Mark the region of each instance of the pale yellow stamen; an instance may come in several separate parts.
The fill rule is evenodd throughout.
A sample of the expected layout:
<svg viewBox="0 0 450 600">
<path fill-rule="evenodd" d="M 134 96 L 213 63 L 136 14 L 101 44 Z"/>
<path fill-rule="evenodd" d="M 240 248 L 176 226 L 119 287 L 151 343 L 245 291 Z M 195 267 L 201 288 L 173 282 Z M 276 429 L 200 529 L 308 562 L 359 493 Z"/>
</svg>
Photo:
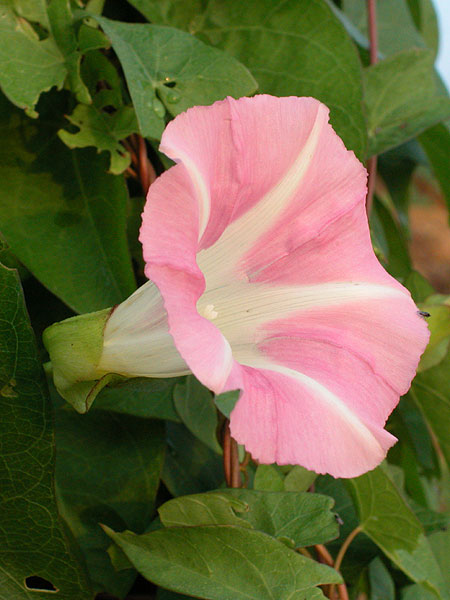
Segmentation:
<svg viewBox="0 0 450 600">
<path fill-rule="evenodd" d="M 212 304 L 207 304 L 203 311 L 203 316 L 209 320 L 213 320 L 218 316 L 218 312 L 214 310 L 214 305 Z"/>
</svg>

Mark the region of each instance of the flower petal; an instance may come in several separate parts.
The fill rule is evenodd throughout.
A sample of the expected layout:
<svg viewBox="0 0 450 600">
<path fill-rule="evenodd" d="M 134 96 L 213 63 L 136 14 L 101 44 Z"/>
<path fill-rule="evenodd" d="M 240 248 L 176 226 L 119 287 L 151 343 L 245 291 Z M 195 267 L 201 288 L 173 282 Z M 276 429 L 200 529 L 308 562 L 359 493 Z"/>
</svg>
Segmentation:
<svg viewBox="0 0 450 600">
<path fill-rule="evenodd" d="M 365 212 L 366 172 L 351 152 L 347 151 L 328 123 L 328 110 L 313 98 L 276 98 L 262 96 L 219 102 L 210 107 L 196 107 L 177 117 L 166 129 L 160 149 L 179 162 L 150 187 L 141 232 L 147 276 L 154 281 L 162 295 L 175 345 L 193 373 L 215 393 L 240 388 L 243 392 L 231 416 L 231 432 L 260 462 L 297 463 L 316 471 L 350 478 L 377 466 L 395 439 L 383 429 L 386 419 L 410 383 L 429 334 L 407 291 L 383 270 L 373 253 Z"/>
<path fill-rule="evenodd" d="M 188 174 L 184 166 L 180 164 L 173 167 L 152 184 L 144 211 L 140 237 L 143 246 L 146 276 L 155 283 L 161 293 L 168 316 L 168 326 L 176 347 L 192 372 L 210 389 L 220 391 L 229 376 L 232 366 L 232 357 L 230 345 L 218 329 L 206 318 L 198 313 L 196 305 L 205 288 L 204 276 L 196 264 L 196 256 L 198 240 L 198 206 Z"/>
<path fill-rule="evenodd" d="M 360 419 L 335 395 L 312 379 L 293 370 L 272 365 L 262 359 L 257 368 L 243 367 L 243 392 L 231 415 L 231 433 L 238 442 L 243 443 L 252 456 L 263 463 L 300 464 L 319 473 L 329 473 L 336 477 L 355 477 L 375 467 L 381 462 L 390 446 L 395 442 L 395 438 L 384 430 Z"/>
</svg>

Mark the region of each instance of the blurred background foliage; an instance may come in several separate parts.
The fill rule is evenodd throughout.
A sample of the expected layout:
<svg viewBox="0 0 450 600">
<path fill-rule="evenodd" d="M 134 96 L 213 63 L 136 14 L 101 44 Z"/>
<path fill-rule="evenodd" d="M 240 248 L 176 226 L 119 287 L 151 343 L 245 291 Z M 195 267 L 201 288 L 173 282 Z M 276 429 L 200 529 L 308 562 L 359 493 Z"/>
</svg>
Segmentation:
<svg viewBox="0 0 450 600">
<path fill-rule="evenodd" d="M 450 199 L 450 98 L 434 66 L 438 45 L 438 24 L 431 0 L 377 0 L 378 62 L 370 61 L 366 3 L 359 0 L 101 0 L 1 0 L 0 5 L 0 114 L 2 138 L 0 149 L 0 378 L 0 597 L 8 600 L 57 597 L 66 600 L 133 598 L 172 600 L 189 596 L 218 600 L 347 597 L 360 600 L 422 600 L 447 598 L 449 589 L 448 464 L 450 457 L 450 232 L 448 222 Z M 158 141 L 167 122 L 188 107 L 255 93 L 314 96 L 329 105 L 334 129 L 363 162 L 378 154 L 378 172 L 370 220 L 374 250 L 387 271 L 408 287 L 420 308 L 430 314 L 431 340 L 411 388 L 389 420 L 387 428 L 400 439 L 381 467 L 359 478 L 345 481 L 317 475 L 297 466 L 255 465 L 240 449 L 245 490 L 225 489 L 216 405 L 224 407 L 227 399 L 216 399 L 192 377 L 163 380 L 133 379 L 102 390 L 89 413 L 79 416 L 46 380 L 42 365 L 48 358 L 40 340 L 43 328 L 63 318 L 108 307 L 125 299 L 145 279 L 137 234 L 147 186 L 171 163 L 158 152 Z M 331 565 L 343 573 L 345 588 Z"/>
</svg>

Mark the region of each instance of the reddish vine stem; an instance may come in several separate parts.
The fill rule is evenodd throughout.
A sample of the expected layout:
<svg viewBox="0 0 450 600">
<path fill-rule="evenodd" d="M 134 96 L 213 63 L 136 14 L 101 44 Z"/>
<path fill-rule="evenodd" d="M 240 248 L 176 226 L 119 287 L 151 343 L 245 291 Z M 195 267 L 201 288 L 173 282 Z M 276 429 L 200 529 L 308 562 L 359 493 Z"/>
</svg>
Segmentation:
<svg viewBox="0 0 450 600">
<path fill-rule="evenodd" d="M 334 568 L 338 571 L 340 571 L 343 559 L 350 545 L 354 539 L 362 530 L 360 526 L 358 526 L 353 530 L 352 530 L 345 540 L 340 549 L 334 562 Z M 340 600 L 349 600 L 347 589 L 345 584 L 338 584 L 336 588 L 338 592 Z M 335 587 L 334 584 L 330 587 L 329 598 L 333 599 Z"/>
<path fill-rule="evenodd" d="M 125 148 L 131 156 L 132 166 L 127 168 L 127 172 L 130 176 L 139 181 L 145 196 L 147 193 L 148 189 L 156 178 L 156 173 L 154 168 L 148 158 L 146 144 L 144 138 L 137 134 L 132 134 L 127 139 L 122 141 Z"/>
<path fill-rule="evenodd" d="M 227 486 L 231 488 L 231 462 L 230 458 L 231 454 L 231 436 L 229 428 L 229 421 L 227 420 L 224 426 L 223 431 L 223 437 L 222 441 L 223 451 L 223 464 L 225 479 Z"/>
<path fill-rule="evenodd" d="M 240 473 L 240 467 L 238 453 L 238 446 L 236 441 L 231 436 L 229 424 L 229 420 L 227 419 L 224 426 L 223 433 L 223 460 L 225 479 L 228 487 L 235 488 L 241 487 L 242 483 Z"/>
<path fill-rule="evenodd" d="M 369 31 L 370 53 L 370 64 L 372 65 L 376 64 L 378 57 L 378 41 L 377 30 L 376 7 L 376 0 L 367 0 L 368 26 Z M 368 188 L 366 206 L 367 215 L 370 215 L 372 205 L 375 186 L 377 167 L 377 156 L 373 155 L 367 162 L 368 180 Z"/>
<path fill-rule="evenodd" d="M 147 193 L 148 189 L 153 182 L 156 178 L 156 174 L 154 169 L 148 158 L 145 140 L 142 136 L 137 136 L 138 143 L 139 157 L 139 166 L 140 178 L 145 196 Z"/>
</svg>

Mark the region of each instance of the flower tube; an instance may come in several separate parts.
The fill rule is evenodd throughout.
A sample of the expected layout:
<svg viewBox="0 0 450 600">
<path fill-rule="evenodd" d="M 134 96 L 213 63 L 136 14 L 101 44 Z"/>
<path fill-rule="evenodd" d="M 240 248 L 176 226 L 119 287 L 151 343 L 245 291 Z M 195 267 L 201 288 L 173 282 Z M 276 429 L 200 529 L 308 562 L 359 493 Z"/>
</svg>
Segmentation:
<svg viewBox="0 0 450 600">
<path fill-rule="evenodd" d="M 111 372 L 129 376 L 171 376 L 191 372 L 215 394 L 240 389 L 241 395 L 230 416 L 231 435 L 262 463 L 299 464 L 318 473 L 329 473 L 337 477 L 354 477 L 379 464 L 396 439 L 384 429 L 386 419 L 409 387 L 428 338 L 427 328 L 408 292 L 381 267 L 372 250 L 365 209 L 366 171 L 328 124 L 328 108 L 313 98 L 259 96 L 251 98 L 227 99 L 208 107 L 195 107 L 178 116 L 165 128 L 160 150 L 177 163 L 157 179 L 149 189 L 140 236 L 149 282 L 114 310 L 106 322 L 103 333 L 103 351 L 96 367 L 98 377 Z"/>
</svg>

